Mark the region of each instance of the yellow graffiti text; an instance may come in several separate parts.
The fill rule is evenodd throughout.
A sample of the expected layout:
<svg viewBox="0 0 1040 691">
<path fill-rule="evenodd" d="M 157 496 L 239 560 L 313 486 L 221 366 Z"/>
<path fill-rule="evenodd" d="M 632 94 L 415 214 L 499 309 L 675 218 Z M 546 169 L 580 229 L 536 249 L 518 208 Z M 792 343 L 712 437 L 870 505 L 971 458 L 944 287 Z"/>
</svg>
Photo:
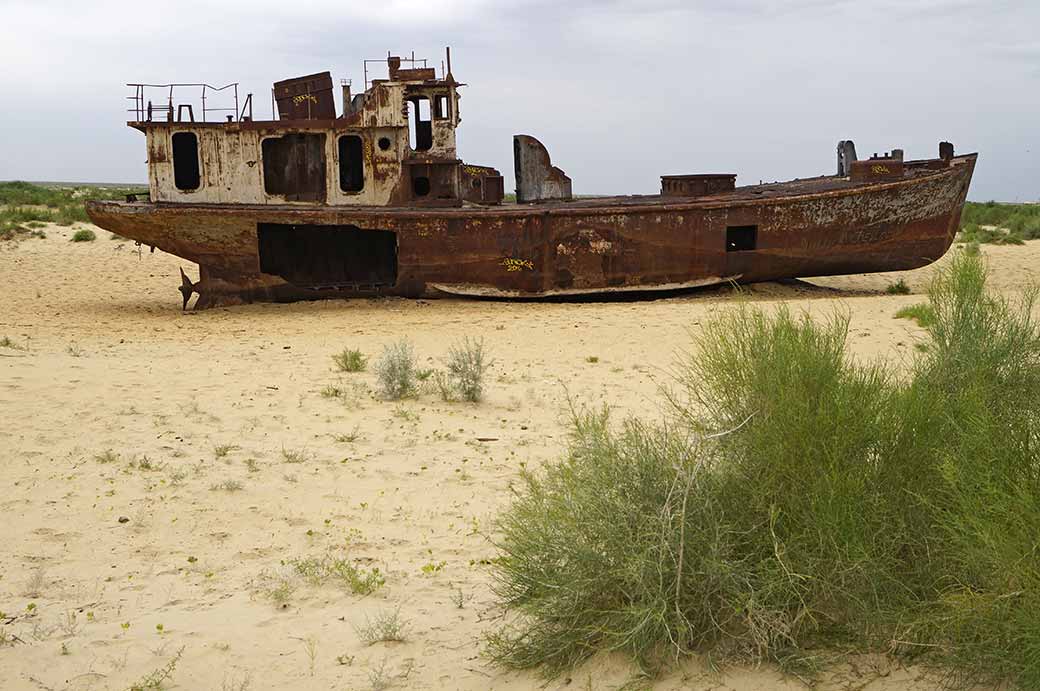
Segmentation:
<svg viewBox="0 0 1040 691">
<path fill-rule="evenodd" d="M 502 265 L 506 268 L 507 272 L 515 272 L 525 270 L 533 270 L 534 266 L 532 261 L 524 259 L 506 258 L 502 260 Z"/>
</svg>

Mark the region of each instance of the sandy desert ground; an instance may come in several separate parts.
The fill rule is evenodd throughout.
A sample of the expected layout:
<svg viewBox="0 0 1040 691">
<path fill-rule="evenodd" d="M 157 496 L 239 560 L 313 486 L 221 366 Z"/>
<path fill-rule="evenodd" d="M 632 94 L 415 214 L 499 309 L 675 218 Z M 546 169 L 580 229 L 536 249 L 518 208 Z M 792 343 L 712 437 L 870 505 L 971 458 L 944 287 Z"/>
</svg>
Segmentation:
<svg viewBox="0 0 1040 691">
<path fill-rule="evenodd" d="M 691 345 L 690 333 L 737 299 L 729 287 L 647 302 L 544 304 L 390 299 L 254 305 L 182 314 L 176 269 L 187 262 L 115 241 L 101 230 L 95 243 L 69 243 L 73 228 L 48 227 L 48 238 L 0 247 L 0 334 L 17 346 L 0 348 L 0 516 L 0 641 L 0 689 L 125 689 L 176 663 L 164 689 L 428 689 L 618 688 L 633 671 L 622 658 L 598 657 L 567 678 L 546 683 L 535 674 L 499 671 L 481 656 L 481 634 L 499 623 L 486 563 L 496 555 L 487 535 L 496 514 L 507 505 L 518 470 L 560 456 L 566 444 L 567 397 L 582 405 L 611 404 L 621 413 L 655 416 L 675 353 Z M 760 284 L 744 293 L 755 303 L 786 302 L 819 315 L 839 308 L 851 314 L 850 345 L 859 357 L 909 358 L 921 333 L 911 322 L 892 318 L 900 306 L 920 301 L 932 268 L 898 274 L 842 277 L 792 285 Z M 494 358 L 486 400 L 479 404 L 445 403 L 433 392 L 400 403 L 377 400 L 373 373 L 337 374 L 330 356 L 348 346 L 376 357 L 384 345 L 408 336 L 424 367 L 436 367 L 452 342 L 464 335 L 483 337 Z M 806 685 L 767 666 L 712 672 L 695 659 L 655 682 L 658 689 L 802 689 Z M 823 688 L 931 689 L 935 681 L 884 658 L 863 658 L 834 671 Z M 368 596 L 355 595 L 332 580 L 317 585 L 295 574 L 291 561 L 330 556 L 382 571 L 386 584 Z M 1020 247 L 985 247 L 997 289 L 1013 290 L 1040 276 L 1040 240 Z M 364 644 L 357 631 L 369 618 L 396 611 L 406 625 L 403 642 Z M 902 276 L 916 294 L 885 295 L 884 287 Z M 321 395 L 331 385 L 344 395 Z"/>
</svg>

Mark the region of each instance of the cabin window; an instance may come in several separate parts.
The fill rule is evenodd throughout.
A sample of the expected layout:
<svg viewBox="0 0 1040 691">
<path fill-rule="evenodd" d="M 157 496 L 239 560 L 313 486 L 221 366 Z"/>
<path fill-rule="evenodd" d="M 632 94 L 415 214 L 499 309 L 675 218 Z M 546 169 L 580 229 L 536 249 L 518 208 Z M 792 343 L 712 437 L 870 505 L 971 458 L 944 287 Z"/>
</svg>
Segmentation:
<svg viewBox="0 0 1040 691">
<path fill-rule="evenodd" d="M 258 257 L 261 272 L 282 277 L 291 284 L 304 288 L 321 289 L 373 290 L 380 287 L 393 286 L 397 280 L 398 258 L 396 232 L 377 229 L 365 229 L 350 225 L 303 225 L 258 223 L 257 227 Z"/>
<path fill-rule="evenodd" d="M 430 119 L 430 103 L 427 97 L 415 97 L 408 100 L 409 118 L 410 123 L 409 134 L 409 142 L 413 151 L 426 151 L 432 147 L 432 123 Z"/>
<path fill-rule="evenodd" d="M 744 225 L 740 226 L 727 226 L 726 233 L 726 251 L 728 252 L 756 250 L 757 242 L 757 225 Z"/>
<path fill-rule="evenodd" d="M 174 175 L 175 186 L 181 191 L 190 191 L 198 189 L 200 182 L 200 171 L 198 151 L 198 139 L 196 134 L 188 132 L 179 132 L 172 135 L 172 144 Z"/>
<path fill-rule="evenodd" d="M 360 192 L 364 186 L 364 167 L 363 162 L 364 147 L 361 137 L 356 135 L 346 135 L 339 138 L 338 143 L 339 169 L 339 182 L 341 190 L 345 192 Z"/>
<path fill-rule="evenodd" d="M 377 143 L 380 150 L 385 151 L 389 150 L 391 147 L 391 140 L 387 137 L 380 137 Z"/>
<path fill-rule="evenodd" d="M 326 201 L 326 171 L 325 134 L 315 134 L 295 133 L 264 139 L 261 146 L 262 151 L 264 186 L 265 192 L 270 195 L 279 195 L 290 201 Z"/>
<path fill-rule="evenodd" d="M 434 118 L 439 119 L 446 119 L 450 117 L 448 96 L 444 94 L 439 94 L 434 97 Z"/>
<path fill-rule="evenodd" d="M 431 183 L 429 178 L 424 176 L 418 176 L 413 178 L 413 190 L 416 197 L 421 197 L 426 196 L 430 193 L 431 187 Z"/>
</svg>

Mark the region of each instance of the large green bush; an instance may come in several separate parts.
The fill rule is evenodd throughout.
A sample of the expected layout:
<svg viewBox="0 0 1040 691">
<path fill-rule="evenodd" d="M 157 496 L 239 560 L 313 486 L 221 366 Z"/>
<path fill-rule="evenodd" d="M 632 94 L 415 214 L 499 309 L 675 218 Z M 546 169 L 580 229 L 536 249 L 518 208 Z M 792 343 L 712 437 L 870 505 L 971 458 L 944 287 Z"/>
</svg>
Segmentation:
<svg viewBox="0 0 1040 691">
<path fill-rule="evenodd" d="M 631 419 L 613 426 L 606 411 L 577 413 L 568 456 L 537 473 L 526 473 L 515 502 L 499 521 L 495 590 L 512 617 L 488 639 L 488 653 L 501 664 L 560 673 L 598 651 L 624 650 L 649 673 L 678 656 L 697 650 L 720 658 L 762 660 L 808 668 L 823 650 L 877 650 L 922 655 L 971 678 L 1011 680 L 1028 689 L 1040 685 L 1040 337 L 1031 316 L 1031 295 L 1020 305 L 986 293 L 982 260 L 964 253 L 938 275 L 930 291 L 932 343 L 904 377 L 882 363 L 854 362 L 846 352 L 847 320 L 840 316 L 821 322 L 780 310 L 768 314 L 745 306 L 708 325 L 693 354 L 680 363 L 677 390 L 669 396 L 676 414 L 656 424 Z"/>
</svg>

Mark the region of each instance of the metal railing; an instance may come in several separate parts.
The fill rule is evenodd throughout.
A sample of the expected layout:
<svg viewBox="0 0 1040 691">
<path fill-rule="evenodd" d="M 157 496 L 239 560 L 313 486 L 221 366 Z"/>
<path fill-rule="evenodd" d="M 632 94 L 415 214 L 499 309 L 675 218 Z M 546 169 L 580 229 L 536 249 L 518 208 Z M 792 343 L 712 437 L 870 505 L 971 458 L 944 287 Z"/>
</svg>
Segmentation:
<svg viewBox="0 0 1040 691">
<path fill-rule="evenodd" d="M 136 122 L 149 122 L 162 117 L 168 122 L 185 122 L 185 112 L 189 122 L 195 122 L 194 102 L 175 102 L 175 90 L 195 88 L 202 90 L 197 98 L 201 103 L 201 122 L 208 122 L 211 114 L 224 113 L 228 122 L 252 120 L 252 94 L 248 94 L 240 110 L 239 103 L 238 82 L 216 87 L 203 83 L 142 84 L 133 83 L 126 85 L 134 89 L 134 93 L 126 99 L 133 101 L 133 107 L 126 109 L 130 113 L 134 113 Z M 231 89 L 234 102 L 234 107 L 207 107 L 207 95 L 225 91 Z M 149 96 L 150 90 L 165 90 L 157 105 Z"/>
<path fill-rule="evenodd" d="M 378 59 L 367 59 L 363 60 L 364 79 L 364 89 L 367 91 L 371 83 L 368 77 L 368 68 L 369 64 L 377 64 L 381 63 L 389 66 L 389 62 L 392 56 L 388 50 L 387 57 Z M 415 58 L 413 50 L 410 57 L 399 57 L 401 63 L 409 63 L 412 68 L 416 67 L 420 62 L 423 68 L 427 67 L 427 59 L 423 58 Z"/>
</svg>

